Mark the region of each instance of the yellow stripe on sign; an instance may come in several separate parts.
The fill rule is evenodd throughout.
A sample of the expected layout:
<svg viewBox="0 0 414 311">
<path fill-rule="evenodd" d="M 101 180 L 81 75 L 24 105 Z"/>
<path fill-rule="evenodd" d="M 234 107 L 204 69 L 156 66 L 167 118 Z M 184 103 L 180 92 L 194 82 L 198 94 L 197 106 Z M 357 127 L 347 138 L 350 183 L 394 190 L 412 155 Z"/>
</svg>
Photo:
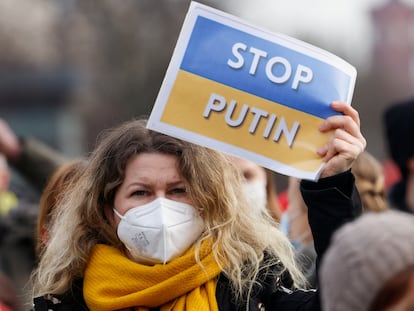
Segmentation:
<svg viewBox="0 0 414 311">
<path fill-rule="evenodd" d="M 161 119 L 162 122 L 232 145 L 242 148 L 301 170 L 312 172 L 320 167 L 322 160 L 316 153 L 317 148 L 326 144 L 329 138 L 329 134 L 322 134 L 318 131 L 318 127 L 323 121 L 322 119 L 235 89 L 184 71 L 179 71 L 176 80 L 164 109 Z"/>
</svg>

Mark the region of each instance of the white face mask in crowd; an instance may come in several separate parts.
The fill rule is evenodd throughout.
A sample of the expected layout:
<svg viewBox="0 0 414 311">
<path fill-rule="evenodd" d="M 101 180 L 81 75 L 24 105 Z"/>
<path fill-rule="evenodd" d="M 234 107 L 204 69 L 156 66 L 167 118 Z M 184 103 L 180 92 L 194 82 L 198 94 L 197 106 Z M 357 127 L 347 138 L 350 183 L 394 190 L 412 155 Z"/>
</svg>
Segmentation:
<svg viewBox="0 0 414 311">
<path fill-rule="evenodd" d="M 293 239 L 290 239 L 291 243 L 293 246 L 295 250 L 299 251 L 303 249 L 309 245 L 311 243 L 306 243 L 305 240 L 306 239 L 311 235 L 311 231 L 307 231 L 297 238 Z M 310 245 L 312 246 L 313 248 L 313 244 Z"/>
<path fill-rule="evenodd" d="M 253 181 L 251 182 L 247 182 L 243 183 L 243 189 L 248 199 L 250 204 L 254 210 L 255 211 L 259 213 L 265 210 L 267 205 L 267 200 L 266 183 L 262 181 Z"/>
<path fill-rule="evenodd" d="M 280 228 L 281 232 L 287 236 L 289 235 L 290 227 L 290 221 L 289 216 L 287 212 L 284 212 L 281 216 L 279 226 L 279 230 Z"/>
<path fill-rule="evenodd" d="M 122 216 L 114 209 L 115 214 L 121 219 L 117 231 L 119 239 L 124 243 L 134 261 L 144 264 L 166 263 L 171 260 L 183 254 L 199 237 L 204 229 L 204 223 L 197 210 L 191 205 L 163 198 L 158 198 L 147 204 L 130 209 Z"/>
<path fill-rule="evenodd" d="M 301 216 L 301 213 L 296 213 L 295 212 L 293 216 L 288 213 L 289 212 L 284 212 L 281 217 L 280 221 L 279 228 L 289 239 L 295 250 L 300 250 L 310 244 L 305 242 L 305 240 L 312 234 L 310 230 L 307 230 L 300 235 L 299 237 L 293 238 L 290 235 L 291 226 L 291 222 L 295 220 L 296 218 Z"/>
</svg>

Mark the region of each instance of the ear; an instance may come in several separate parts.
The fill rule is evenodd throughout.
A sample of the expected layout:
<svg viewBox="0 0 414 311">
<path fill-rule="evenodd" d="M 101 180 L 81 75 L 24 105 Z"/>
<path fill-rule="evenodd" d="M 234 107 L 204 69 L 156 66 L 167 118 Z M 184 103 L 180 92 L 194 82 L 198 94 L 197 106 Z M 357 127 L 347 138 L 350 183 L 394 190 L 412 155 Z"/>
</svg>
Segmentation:
<svg viewBox="0 0 414 311">
<path fill-rule="evenodd" d="M 409 158 L 407 162 L 407 168 L 410 170 L 408 171 L 414 172 L 414 156 L 413 156 Z"/>
<path fill-rule="evenodd" d="M 115 227 L 116 225 L 115 215 L 112 209 L 113 208 L 108 205 L 105 205 L 104 208 L 105 217 L 106 217 L 108 221 L 111 226 Z"/>
</svg>

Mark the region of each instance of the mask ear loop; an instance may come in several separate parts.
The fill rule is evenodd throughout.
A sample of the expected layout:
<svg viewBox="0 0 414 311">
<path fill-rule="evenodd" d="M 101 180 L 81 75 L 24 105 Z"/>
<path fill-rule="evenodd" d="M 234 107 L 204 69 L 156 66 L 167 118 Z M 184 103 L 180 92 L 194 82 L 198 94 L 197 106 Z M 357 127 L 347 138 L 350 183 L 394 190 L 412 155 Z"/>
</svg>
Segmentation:
<svg viewBox="0 0 414 311">
<path fill-rule="evenodd" d="M 122 219 L 126 218 L 118 212 L 114 207 L 113 209 L 114 213 L 121 219 Z"/>
</svg>

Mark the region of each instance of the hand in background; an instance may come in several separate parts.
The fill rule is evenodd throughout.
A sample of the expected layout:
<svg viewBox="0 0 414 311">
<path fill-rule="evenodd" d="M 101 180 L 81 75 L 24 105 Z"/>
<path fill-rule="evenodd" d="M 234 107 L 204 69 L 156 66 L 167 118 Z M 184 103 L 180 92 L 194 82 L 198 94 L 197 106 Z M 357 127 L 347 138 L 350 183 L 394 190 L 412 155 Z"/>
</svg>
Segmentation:
<svg viewBox="0 0 414 311">
<path fill-rule="evenodd" d="M 20 152 L 20 144 L 18 139 L 16 135 L 9 126 L 7 122 L 4 120 L 0 118 L 0 153 L 4 154 L 7 158 L 12 159 L 14 159 L 18 157 Z"/>
</svg>

